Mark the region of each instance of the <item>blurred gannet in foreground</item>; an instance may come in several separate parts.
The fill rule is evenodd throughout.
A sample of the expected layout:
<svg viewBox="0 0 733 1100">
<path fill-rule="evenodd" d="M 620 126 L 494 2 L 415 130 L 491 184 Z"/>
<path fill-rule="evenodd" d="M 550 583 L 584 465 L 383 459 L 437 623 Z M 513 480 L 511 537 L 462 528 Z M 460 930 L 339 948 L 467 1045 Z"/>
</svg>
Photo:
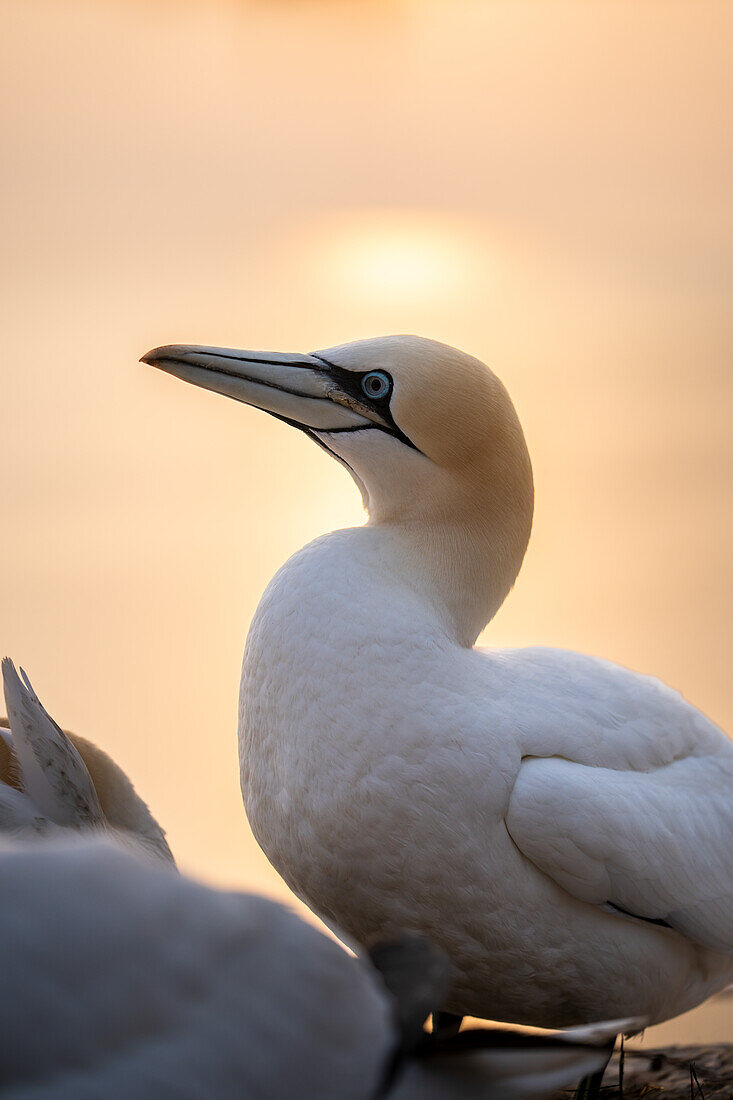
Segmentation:
<svg viewBox="0 0 733 1100">
<path fill-rule="evenodd" d="M 149 1100 L 284 1100 L 378 1100 L 537 1100 L 605 1065 L 619 1023 L 565 1033 L 567 1038 L 495 1032 L 468 1032 L 440 1044 L 423 1032 L 408 992 L 407 1015 L 370 962 L 349 956 L 342 947 L 277 904 L 261 898 L 210 889 L 168 869 L 146 863 L 107 840 L 62 839 L 38 844 L 0 844 L 0 934 L 3 946 L 2 996 L 0 1000 L 0 1089 L 4 1100 Z"/>
<path fill-rule="evenodd" d="M 536 1100 L 604 1066 L 619 1026 L 633 1026 L 635 1021 L 618 1021 L 558 1037 L 477 1031 L 442 1040 L 423 1032 L 423 1019 L 440 1003 L 447 985 L 447 960 L 425 942 L 411 938 L 375 947 L 372 962 L 357 959 L 282 907 L 263 899 L 213 890 L 173 873 L 173 868 L 151 860 L 148 836 L 141 846 L 129 839 L 137 830 L 110 830 L 90 775 L 69 739 L 46 713 L 29 684 L 5 660 L 3 670 L 11 727 L 12 760 L 0 779 L 0 938 L 3 950 L 0 1008 L 0 1087 L 4 1100 L 159 1100 L 164 1096 L 184 1100 L 279 1100 L 290 1097 L 348 1100 L 446 1100 L 459 1095 L 465 1100 Z M 104 756 L 105 794 L 129 802 L 131 787 L 123 773 Z"/>
<path fill-rule="evenodd" d="M 271 582 L 254 617 L 244 655 L 239 726 L 242 787 L 249 820 L 260 845 L 295 893 L 343 935 L 361 944 L 404 927 L 419 930 L 445 949 L 455 969 L 446 1011 L 558 1028 L 603 1017 L 642 1014 L 654 1022 L 682 1013 L 733 979 L 733 746 L 719 729 L 664 684 L 599 659 L 549 648 L 480 650 L 473 644 L 514 583 L 529 539 L 534 499 L 530 460 L 517 414 L 501 382 L 478 360 L 428 339 L 396 336 L 355 342 L 306 356 L 179 345 L 154 349 L 143 360 L 188 381 L 263 409 L 304 431 L 347 467 L 362 492 L 369 523 L 319 538 L 289 560 Z"/>
</svg>

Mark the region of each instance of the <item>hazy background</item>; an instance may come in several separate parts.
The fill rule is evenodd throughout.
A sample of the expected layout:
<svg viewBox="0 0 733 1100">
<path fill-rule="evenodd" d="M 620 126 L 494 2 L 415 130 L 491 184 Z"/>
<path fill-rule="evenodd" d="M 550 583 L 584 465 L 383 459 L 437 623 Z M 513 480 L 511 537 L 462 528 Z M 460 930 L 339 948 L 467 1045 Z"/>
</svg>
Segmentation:
<svg viewBox="0 0 733 1100">
<path fill-rule="evenodd" d="M 289 554 L 325 529 L 361 522 L 359 499 L 345 472 L 302 436 L 265 415 L 137 365 L 148 347 L 174 341 L 300 351 L 387 332 L 417 332 L 457 345 L 491 363 L 514 397 L 533 455 L 538 500 L 533 538 L 517 587 L 485 635 L 489 644 L 547 643 L 601 654 L 666 679 L 728 730 L 733 729 L 731 472 L 733 228 L 733 10 L 727 0 L 575 0 L 316 2 L 3 0 L 0 8 L 2 516 L 0 648 L 24 665 L 55 718 L 106 747 L 132 777 L 164 825 L 181 866 L 211 880 L 290 897 L 248 832 L 238 787 L 236 716 L 240 658 L 246 630 L 266 581 Z"/>
</svg>

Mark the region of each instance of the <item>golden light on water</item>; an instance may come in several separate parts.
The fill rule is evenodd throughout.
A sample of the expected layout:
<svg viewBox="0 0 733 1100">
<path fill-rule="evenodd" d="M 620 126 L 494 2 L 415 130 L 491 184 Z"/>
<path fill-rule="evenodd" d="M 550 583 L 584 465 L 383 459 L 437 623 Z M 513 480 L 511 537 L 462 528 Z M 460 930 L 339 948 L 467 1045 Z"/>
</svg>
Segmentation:
<svg viewBox="0 0 733 1100">
<path fill-rule="evenodd" d="M 471 292 L 478 276 L 485 274 L 486 254 L 471 238 L 468 226 L 463 222 L 428 212 L 378 210 L 353 215 L 337 220 L 322 237 L 319 249 L 320 263 L 324 276 L 332 280 L 334 293 L 360 305 L 366 312 L 387 301 L 397 308 L 421 306 L 426 309 L 450 306 Z M 490 279 L 485 292 L 491 293 Z"/>
</svg>

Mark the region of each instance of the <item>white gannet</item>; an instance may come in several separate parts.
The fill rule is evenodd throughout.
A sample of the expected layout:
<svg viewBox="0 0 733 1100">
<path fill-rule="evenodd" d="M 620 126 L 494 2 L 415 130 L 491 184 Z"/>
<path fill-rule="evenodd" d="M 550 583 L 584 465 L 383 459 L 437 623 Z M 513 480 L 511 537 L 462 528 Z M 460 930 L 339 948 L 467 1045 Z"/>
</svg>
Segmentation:
<svg viewBox="0 0 733 1100">
<path fill-rule="evenodd" d="M 0 718 L 0 834 L 17 839 L 49 838 L 66 830 L 102 830 L 121 842 L 134 845 L 155 859 L 174 863 L 163 831 L 123 771 L 105 752 L 83 737 L 63 731 L 45 710 L 22 669 L 22 681 L 9 657 L 2 661 L 2 675 L 9 727 Z"/>
<path fill-rule="evenodd" d="M 4 733 L 0 781 L 0 941 L 4 947 L 0 1003 L 0 1078 L 3 1100 L 129 1100 L 236 1098 L 240 1100 L 280 1100 L 284 1096 L 340 1100 L 448 1100 L 459 1093 L 465 1099 L 538 1100 L 605 1065 L 618 1027 L 634 1026 L 634 1021 L 618 1021 L 552 1038 L 478 1031 L 444 1039 L 424 1034 L 423 1019 L 439 1005 L 448 983 L 448 960 L 424 941 L 408 938 L 374 947 L 371 958 L 357 959 L 282 907 L 261 898 L 213 890 L 174 873 L 168 848 L 123 773 L 106 757 L 90 754 L 105 776 L 99 792 L 72 742 L 46 713 L 26 679 L 6 660 L 2 666 L 12 731 Z M 124 823 L 112 828 L 104 808 L 128 805 Z"/>
<path fill-rule="evenodd" d="M 641 1014 L 654 1023 L 685 1011 L 733 980 L 733 746 L 717 727 L 664 684 L 600 659 L 550 648 L 478 650 L 473 643 L 515 582 L 530 534 L 534 494 L 530 462 L 519 420 L 502 383 L 480 361 L 437 342 L 394 335 L 300 355 L 178 345 L 156 348 L 142 360 L 193 383 L 258 407 L 303 430 L 346 466 L 362 492 L 368 524 L 321 537 L 293 556 L 271 580 L 251 625 L 243 663 L 239 725 L 242 788 L 250 824 L 262 848 L 294 892 L 345 938 L 362 943 L 404 927 L 419 930 L 445 949 L 454 967 L 446 1011 L 561 1028 L 602 1017 Z"/>
</svg>

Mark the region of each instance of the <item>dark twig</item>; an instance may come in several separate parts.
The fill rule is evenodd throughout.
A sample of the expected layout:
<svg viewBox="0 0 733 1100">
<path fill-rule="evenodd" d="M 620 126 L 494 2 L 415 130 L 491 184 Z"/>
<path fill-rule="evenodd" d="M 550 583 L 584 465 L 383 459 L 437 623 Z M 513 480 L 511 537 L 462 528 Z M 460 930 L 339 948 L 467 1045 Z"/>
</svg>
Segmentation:
<svg viewBox="0 0 733 1100">
<path fill-rule="evenodd" d="M 699 1092 L 700 1100 L 705 1100 L 705 1096 L 697 1075 L 695 1068 L 694 1062 L 691 1062 L 690 1064 L 691 1082 L 694 1077 L 694 1082 Z M 691 1085 L 691 1091 L 692 1089 L 692 1083 Z"/>
</svg>

